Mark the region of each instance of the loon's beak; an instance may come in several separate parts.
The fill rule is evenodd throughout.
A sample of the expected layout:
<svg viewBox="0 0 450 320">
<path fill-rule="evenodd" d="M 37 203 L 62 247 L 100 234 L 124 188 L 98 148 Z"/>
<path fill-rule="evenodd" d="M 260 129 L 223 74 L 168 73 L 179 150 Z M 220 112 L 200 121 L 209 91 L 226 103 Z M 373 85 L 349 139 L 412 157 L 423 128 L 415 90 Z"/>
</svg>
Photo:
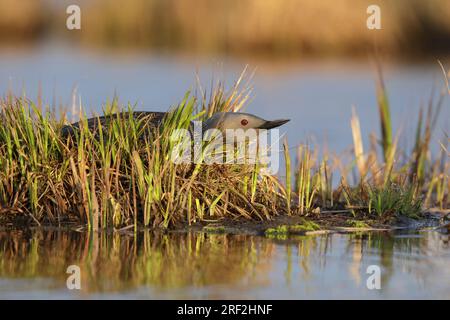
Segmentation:
<svg viewBox="0 0 450 320">
<path fill-rule="evenodd" d="M 265 121 L 260 127 L 259 125 L 259 129 L 272 129 L 280 126 L 290 121 L 290 119 L 279 119 L 281 120 Z"/>
</svg>

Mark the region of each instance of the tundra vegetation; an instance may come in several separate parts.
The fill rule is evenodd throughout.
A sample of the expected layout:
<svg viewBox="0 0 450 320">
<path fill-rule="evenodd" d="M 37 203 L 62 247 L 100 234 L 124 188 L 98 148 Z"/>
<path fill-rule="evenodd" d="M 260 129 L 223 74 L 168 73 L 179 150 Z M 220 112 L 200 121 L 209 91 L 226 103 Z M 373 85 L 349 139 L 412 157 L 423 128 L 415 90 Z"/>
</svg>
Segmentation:
<svg viewBox="0 0 450 320">
<path fill-rule="evenodd" d="M 188 92 L 178 105 L 172 107 L 160 127 L 142 141 L 141 132 L 146 129 L 142 121 L 124 113 L 114 116 L 110 124 L 93 133 L 83 123 L 72 139 L 61 136 L 61 128 L 68 122 L 64 111 L 57 119 L 55 111 L 29 99 L 8 94 L 0 103 L 0 221 L 42 225 L 84 224 L 91 230 L 109 229 L 172 228 L 226 219 L 239 220 L 271 221 L 279 216 L 301 217 L 301 225 L 285 228 L 289 232 L 318 229 L 317 225 L 309 222 L 328 212 L 345 212 L 349 220 L 391 222 L 400 215 L 419 217 L 424 210 L 431 207 L 449 208 L 450 171 L 448 137 L 432 140 L 432 131 L 447 91 L 431 97 L 428 106 L 419 112 L 413 151 L 402 150 L 392 128 L 388 95 L 380 71 L 377 86 L 381 137 L 372 136 L 372 142 L 367 151 L 363 145 L 358 116 L 354 112 L 350 122 L 353 135 L 353 156 L 347 163 L 344 157 L 324 153 L 320 156 L 316 145 L 299 145 L 295 164 L 291 161 L 288 144 L 285 140 L 281 153 L 284 157 L 286 170 L 284 176 L 262 175 L 260 164 L 219 164 L 187 163 L 177 164 L 170 160 L 174 145 L 171 134 L 175 129 L 187 129 L 192 121 L 207 118 L 217 112 L 239 111 L 245 107 L 252 89 L 243 73 L 229 90 L 218 81 L 209 94 L 201 90 L 196 96 Z M 116 100 L 104 107 L 104 114 L 113 114 L 120 109 Z M 430 144 L 438 144 L 440 152 L 434 156 L 430 150 Z M 333 183 L 333 177 L 339 177 L 339 184 Z M 87 116 L 81 115 L 82 124 Z M 130 105 L 124 109 L 132 110 Z"/>
</svg>

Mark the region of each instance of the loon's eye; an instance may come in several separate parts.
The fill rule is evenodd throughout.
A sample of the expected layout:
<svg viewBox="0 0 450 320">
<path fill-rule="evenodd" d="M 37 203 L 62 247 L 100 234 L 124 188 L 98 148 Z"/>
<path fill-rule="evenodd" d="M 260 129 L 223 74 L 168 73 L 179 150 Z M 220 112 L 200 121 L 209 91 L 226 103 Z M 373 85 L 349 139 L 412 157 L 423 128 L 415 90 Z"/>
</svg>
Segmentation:
<svg viewBox="0 0 450 320">
<path fill-rule="evenodd" d="M 248 124 L 248 120 L 247 119 L 243 119 L 242 121 L 241 119 L 241 125 L 246 126 Z"/>
</svg>

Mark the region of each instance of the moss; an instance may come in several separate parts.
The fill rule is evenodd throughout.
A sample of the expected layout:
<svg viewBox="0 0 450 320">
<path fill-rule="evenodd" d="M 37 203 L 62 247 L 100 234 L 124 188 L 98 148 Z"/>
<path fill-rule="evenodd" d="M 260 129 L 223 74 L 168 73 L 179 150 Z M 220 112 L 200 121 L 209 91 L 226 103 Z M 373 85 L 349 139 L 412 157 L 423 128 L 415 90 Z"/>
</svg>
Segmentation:
<svg viewBox="0 0 450 320">
<path fill-rule="evenodd" d="M 348 226 L 354 228 L 369 228 L 370 226 L 364 222 L 359 220 L 354 220 L 349 219 L 347 222 Z"/>
<path fill-rule="evenodd" d="M 288 234 L 289 232 L 289 226 L 285 225 L 281 225 L 275 228 L 269 228 L 265 230 L 265 234 L 268 235 L 277 235 Z"/>
<path fill-rule="evenodd" d="M 269 228 L 265 230 L 265 235 L 268 236 L 277 236 L 278 239 L 281 235 L 285 237 L 289 235 L 296 234 L 303 234 L 307 232 L 315 231 L 320 230 L 320 226 L 314 222 L 303 219 L 301 223 L 300 224 L 292 225 L 281 225 L 274 228 Z"/>
<path fill-rule="evenodd" d="M 302 231 L 306 232 L 307 231 L 316 231 L 321 229 L 319 225 L 311 221 L 310 221 L 303 219 L 302 218 L 302 223 L 291 227 L 291 231 L 293 234 L 293 231 L 298 231 L 296 232 Z"/>
</svg>

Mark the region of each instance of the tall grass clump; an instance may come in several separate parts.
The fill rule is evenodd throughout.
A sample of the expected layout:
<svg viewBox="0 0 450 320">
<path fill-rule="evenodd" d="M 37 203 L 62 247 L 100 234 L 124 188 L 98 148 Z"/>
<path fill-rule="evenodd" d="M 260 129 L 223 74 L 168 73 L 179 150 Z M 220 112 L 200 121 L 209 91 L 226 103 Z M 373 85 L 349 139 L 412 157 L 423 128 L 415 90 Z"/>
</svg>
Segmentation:
<svg viewBox="0 0 450 320">
<path fill-rule="evenodd" d="M 313 156 L 311 151 L 308 146 L 300 146 L 298 149 L 298 165 L 296 173 L 296 188 L 297 196 L 298 210 L 300 214 L 305 214 L 309 212 L 313 205 L 313 201 L 316 193 L 318 189 L 316 177 L 313 172 L 314 162 Z"/>
<path fill-rule="evenodd" d="M 133 227 L 136 231 L 139 227 L 170 227 L 180 223 L 187 223 L 224 218 L 269 219 L 276 214 L 290 211 L 285 199 L 283 185 L 274 177 L 259 174 L 259 165 L 232 164 L 175 163 L 172 159 L 177 143 L 172 134 L 177 129 L 189 130 L 192 121 L 220 111 L 236 111 L 243 107 L 248 95 L 247 89 L 240 92 L 242 76 L 230 91 L 226 91 L 222 83 L 213 88 L 208 101 L 203 96 L 199 99 L 188 92 L 179 104 L 171 108 L 158 128 L 150 128 L 145 120 L 132 117 L 132 109 L 129 105 L 123 113 L 113 113 L 118 109 L 114 104 L 106 105 L 103 112 L 111 117 L 108 125 L 99 124 L 95 131 L 89 129 L 85 115 L 81 115 L 80 124 L 73 136 L 65 137 L 61 134 L 62 121 L 57 121 L 50 112 L 38 110 L 28 99 L 10 97 L 1 101 L 0 152 L 0 201 L 2 218 L 21 219 L 39 224 L 44 223 L 59 224 L 71 222 L 84 223 L 93 230 L 109 228 Z"/>
<path fill-rule="evenodd" d="M 380 143 L 383 156 L 383 162 L 378 159 L 376 147 L 372 145 L 368 154 L 364 154 L 358 118 L 355 111 L 351 119 L 354 142 L 354 151 L 360 179 L 357 187 L 352 190 L 347 186 L 344 193 L 348 202 L 356 203 L 355 207 L 361 207 L 380 216 L 389 213 L 393 213 L 412 216 L 417 216 L 422 209 L 432 206 L 436 206 L 445 209 L 448 205 L 449 166 L 448 157 L 443 149 L 438 158 L 433 159 L 431 149 L 432 136 L 446 93 L 444 89 L 435 99 L 436 94 L 432 92 L 426 111 L 426 116 L 424 116 L 424 108 L 420 108 L 414 141 L 414 146 L 410 154 L 406 151 L 398 149 L 398 134 L 394 140 L 390 114 L 390 108 L 380 67 L 378 73 L 377 96 L 381 133 Z M 403 155 L 402 160 L 399 154 Z"/>
<path fill-rule="evenodd" d="M 381 69 L 378 64 L 378 78 L 376 87 L 377 105 L 379 116 L 380 136 L 370 135 L 370 147 L 366 149 L 364 147 L 359 118 L 355 108 L 353 108 L 350 122 L 353 140 L 353 148 L 350 162 L 345 162 L 344 156 L 333 156 L 331 167 L 328 163 L 328 154 L 321 160 L 311 155 L 310 146 L 300 146 L 297 158 L 298 164 L 295 174 L 298 211 L 302 214 L 308 214 L 318 207 L 323 211 L 338 212 L 348 212 L 353 215 L 368 214 L 382 219 L 400 215 L 416 217 L 424 210 L 431 207 L 445 209 L 449 207 L 450 166 L 447 148 L 448 136 L 439 142 L 441 151 L 438 157 L 433 157 L 431 150 L 432 137 L 448 88 L 437 94 L 433 91 L 426 108 L 421 108 L 418 115 L 417 126 L 412 150 L 402 150 L 398 142 L 400 133 L 395 133 L 392 127 L 391 109 Z M 332 174 L 340 177 L 339 183 L 333 187 Z"/>
</svg>

